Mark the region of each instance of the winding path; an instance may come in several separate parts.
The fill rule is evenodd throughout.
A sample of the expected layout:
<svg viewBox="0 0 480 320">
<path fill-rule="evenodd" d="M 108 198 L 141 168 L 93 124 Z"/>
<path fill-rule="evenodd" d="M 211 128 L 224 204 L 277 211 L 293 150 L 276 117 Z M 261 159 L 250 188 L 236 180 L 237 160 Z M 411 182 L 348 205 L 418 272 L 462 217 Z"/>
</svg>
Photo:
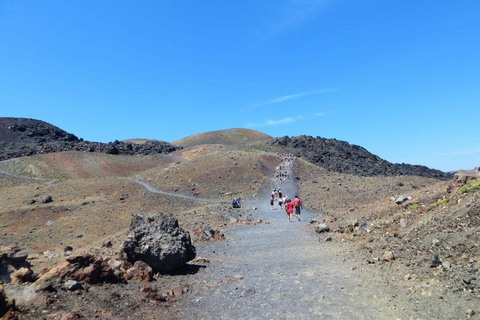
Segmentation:
<svg viewBox="0 0 480 320">
<path fill-rule="evenodd" d="M 168 195 L 166 196 L 176 197 L 188 200 L 204 202 L 211 203 L 230 203 L 227 201 L 221 200 L 217 200 L 201 198 L 189 196 L 178 194 L 167 192 L 161 191 L 156 189 L 150 185 L 142 181 L 137 179 L 127 178 L 122 178 L 122 180 L 134 182 L 143 186 L 150 192 L 155 194 Z"/>
<path fill-rule="evenodd" d="M 225 233 L 228 240 L 197 245 L 197 256 L 209 258 L 210 263 L 196 274 L 188 297 L 178 302 L 181 312 L 178 316 L 182 319 L 390 319 L 395 319 L 395 309 L 391 307 L 385 297 L 378 295 L 376 285 L 355 272 L 355 265 L 339 253 L 338 247 L 342 243 L 322 242 L 307 228 L 314 215 L 305 208 L 302 212 L 302 222 L 289 222 L 283 210 L 277 207 L 272 211 L 268 202 L 270 191 L 256 202 L 250 202 L 246 206 L 258 208 L 252 216 L 253 219 L 263 219 L 267 224 L 251 226 L 238 226 L 227 229 Z M 276 179 L 271 184 L 282 189 L 284 195 L 292 199 L 297 191 L 297 185 L 290 179 L 280 185 Z"/>
</svg>

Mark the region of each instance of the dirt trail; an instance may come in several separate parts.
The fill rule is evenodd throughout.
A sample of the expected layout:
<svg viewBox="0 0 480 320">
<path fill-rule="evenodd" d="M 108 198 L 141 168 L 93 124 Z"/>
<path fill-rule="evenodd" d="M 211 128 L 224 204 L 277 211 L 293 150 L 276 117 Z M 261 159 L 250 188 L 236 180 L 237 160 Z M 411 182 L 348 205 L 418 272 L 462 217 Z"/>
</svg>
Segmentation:
<svg viewBox="0 0 480 320">
<path fill-rule="evenodd" d="M 267 224 L 229 228 L 226 232 L 227 240 L 212 243 L 197 245 L 197 256 L 209 258 L 210 264 L 204 269 L 200 270 L 191 286 L 190 297 L 181 301 L 181 318 L 210 319 L 396 319 L 398 310 L 383 296 L 379 295 L 374 283 L 357 274 L 355 265 L 339 253 L 339 243 L 324 242 L 320 243 L 309 227 L 313 214 L 306 209 L 302 210 L 302 222 L 288 222 L 285 212 L 276 205 L 272 211 L 269 204 L 269 193 L 258 200 L 245 205 L 258 208 L 252 216 L 253 219 L 263 219 Z M 281 188 L 284 194 L 293 199 L 298 187 L 291 179 L 281 184 L 275 179 L 272 184 Z"/>
<path fill-rule="evenodd" d="M 150 192 L 156 194 L 160 194 L 184 199 L 188 200 L 204 202 L 211 203 L 229 203 L 229 202 L 222 200 L 217 200 L 201 198 L 189 196 L 178 194 L 167 192 L 161 191 L 156 189 L 150 185 L 142 181 L 137 179 L 127 178 L 122 178 L 123 180 L 133 182 L 139 184 L 143 186 Z"/>
</svg>

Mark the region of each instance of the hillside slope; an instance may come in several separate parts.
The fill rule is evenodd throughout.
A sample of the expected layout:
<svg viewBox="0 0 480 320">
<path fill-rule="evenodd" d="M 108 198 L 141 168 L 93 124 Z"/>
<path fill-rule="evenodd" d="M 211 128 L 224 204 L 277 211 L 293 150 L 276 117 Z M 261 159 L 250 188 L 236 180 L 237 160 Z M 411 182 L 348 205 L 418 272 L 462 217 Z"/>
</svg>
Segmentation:
<svg viewBox="0 0 480 320">
<path fill-rule="evenodd" d="M 272 138 L 271 136 L 265 134 L 255 130 L 239 128 L 231 129 L 221 130 L 195 134 L 173 142 L 174 145 L 180 145 L 184 147 L 190 147 L 205 144 L 218 144 L 238 146 L 245 146 L 255 142 L 259 142 L 268 140 Z"/>
</svg>

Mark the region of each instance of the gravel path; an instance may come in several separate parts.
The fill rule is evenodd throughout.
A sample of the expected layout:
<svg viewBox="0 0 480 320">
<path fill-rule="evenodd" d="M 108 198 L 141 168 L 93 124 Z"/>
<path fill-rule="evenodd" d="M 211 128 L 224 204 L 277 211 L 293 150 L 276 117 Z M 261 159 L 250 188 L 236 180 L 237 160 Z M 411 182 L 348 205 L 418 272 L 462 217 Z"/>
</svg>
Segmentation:
<svg viewBox="0 0 480 320">
<path fill-rule="evenodd" d="M 150 192 L 156 194 L 160 194 L 184 199 L 188 200 L 204 202 L 211 203 L 229 203 L 229 201 L 219 200 L 208 199 L 189 196 L 178 194 L 162 191 L 161 191 L 142 181 L 137 179 L 127 178 L 122 178 L 123 180 L 133 182 L 139 184 L 143 186 Z"/>
<path fill-rule="evenodd" d="M 250 202 L 246 206 L 257 207 L 252 219 L 263 219 L 267 224 L 248 226 L 239 226 L 228 229 L 225 233 L 228 240 L 197 245 L 197 256 L 209 259 L 210 263 L 194 276 L 195 280 L 186 299 L 182 299 L 181 318 L 202 319 L 396 319 L 395 308 L 390 306 L 386 297 L 378 296 L 374 281 L 366 280 L 364 274 L 356 274 L 354 263 L 339 254 L 338 243 L 324 242 L 319 243 L 318 237 L 308 230 L 309 221 L 314 215 L 305 208 L 302 212 L 302 222 L 289 222 L 283 210 L 279 209 L 277 203 L 275 210 L 270 209 L 268 193 L 258 202 Z M 279 184 L 275 179 L 272 186 L 279 186 L 290 199 L 295 195 L 297 188 L 292 180 Z"/>
</svg>

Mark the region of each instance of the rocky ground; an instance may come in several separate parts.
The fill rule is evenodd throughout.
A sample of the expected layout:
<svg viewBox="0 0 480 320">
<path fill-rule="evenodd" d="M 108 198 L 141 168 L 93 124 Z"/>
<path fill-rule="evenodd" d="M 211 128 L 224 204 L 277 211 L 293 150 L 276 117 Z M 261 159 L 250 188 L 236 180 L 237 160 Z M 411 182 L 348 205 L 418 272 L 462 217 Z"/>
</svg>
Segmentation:
<svg viewBox="0 0 480 320">
<path fill-rule="evenodd" d="M 310 319 L 314 317 L 334 319 L 457 319 L 477 317 L 479 296 L 476 281 L 478 274 L 478 190 L 474 189 L 467 193 L 455 193 L 447 200 L 431 202 L 431 198 L 414 198 L 396 206 L 396 210 L 385 207 L 390 213 L 377 221 L 378 212 L 365 216 L 363 222 L 352 222 L 352 228 L 346 227 L 340 228 L 345 218 L 338 210 L 334 219 L 331 214 L 318 215 L 307 209 L 303 211 L 301 222 L 288 222 L 281 209 L 271 210 L 268 204 L 269 188 L 255 199 L 250 199 L 237 214 L 239 218 L 248 216 L 250 223 L 231 219 L 224 230 L 225 240 L 197 242 L 197 258 L 176 274 L 158 274 L 153 282 L 131 281 L 127 284 L 104 284 L 84 285 L 81 290 L 63 289 L 41 298 L 22 287 L 6 285 L 6 294 L 16 297 L 19 305 L 23 305 L 34 297 L 35 308 L 24 309 L 18 318 L 33 319 L 134 319 L 141 317 L 148 319 L 182 319 L 194 317 L 204 319 L 225 319 L 233 317 L 241 319 Z M 304 167 L 301 177 L 297 170 L 286 183 L 279 183 L 278 179 L 272 180 L 271 187 L 281 187 L 285 194 L 305 193 L 304 203 L 315 204 L 304 189 L 311 177 Z M 429 193 L 443 188 L 443 183 L 429 185 Z M 318 228 L 324 220 L 331 231 Z M 302 163 L 297 161 L 296 170 L 302 169 Z M 302 181 L 298 190 L 294 181 Z M 375 192 L 370 201 L 379 196 Z M 437 199 L 448 199 L 436 194 Z"/>
<path fill-rule="evenodd" d="M 347 203 L 355 203 L 355 206 L 335 206 L 329 199 L 328 194 L 334 189 L 352 188 L 358 178 L 354 176 L 336 177 L 337 184 L 333 185 L 324 180 L 331 172 L 318 172 L 318 167 L 309 170 L 304 167 L 302 172 L 300 185 L 307 202 L 320 213 L 316 219 L 329 225 L 334 232 L 319 234 L 319 241 L 332 238 L 334 242 L 350 243 L 348 251 L 344 253 L 346 258 L 358 264 L 358 270 L 366 274 L 368 278 L 382 285 L 391 302 L 406 306 L 406 310 L 412 311 L 410 318 L 435 319 L 458 319 L 476 317 L 472 314 L 479 311 L 480 299 L 479 270 L 480 238 L 480 189 L 471 187 L 477 186 L 479 182 L 472 182 L 465 185 L 465 176 L 478 177 L 478 171 L 461 172 L 452 180 L 446 182 L 409 179 L 405 177 L 382 178 L 382 182 L 361 179 L 363 186 L 355 188 L 358 192 L 349 192 L 343 193 L 337 190 L 335 200 L 348 199 Z M 367 187 L 370 183 L 377 187 L 373 190 Z"/>
<path fill-rule="evenodd" d="M 309 318 L 313 316 L 335 319 L 351 318 L 368 319 L 450 319 L 477 318 L 479 311 L 479 189 L 472 185 L 460 193 L 467 179 L 441 180 L 415 176 L 361 176 L 330 171 L 300 159 L 296 159 L 290 181 L 293 186 L 281 185 L 290 197 L 297 190 L 308 210 L 308 219 L 290 224 L 281 216 L 273 216 L 268 206 L 264 208 L 269 191 L 280 182 L 271 179 L 282 158 L 274 154 L 219 145 L 210 145 L 178 150 L 170 154 L 131 157 L 83 152 L 63 152 L 0 162 L 0 243 L 3 251 L 15 246 L 28 250 L 28 263 L 35 273 L 64 262 L 66 248 L 71 247 L 74 254 L 85 252 L 107 259 L 118 257 L 121 245 L 127 235 L 132 216 L 137 213 L 173 212 L 183 228 L 189 231 L 197 249 L 197 259 L 175 274 L 156 274 L 153 281 L 110 284 L 85 284 L 81 290 L 71 291 L 63 287 L 41 298 L 27 285 L 14 285 L 4 279 L 3 284 L 8 299 L 16 298 L 20 319 L 138 319 L 183 319 L 197 311 L 206 319 L 228 318 L 233 315 L 239 318 L 295 318 Z M 230 199 L 240 196 L 245 201 L 243 209 L 231 209 Z M 149 185 L 152 190 L 128 179 L 137 179 Z"/>
</svg>

